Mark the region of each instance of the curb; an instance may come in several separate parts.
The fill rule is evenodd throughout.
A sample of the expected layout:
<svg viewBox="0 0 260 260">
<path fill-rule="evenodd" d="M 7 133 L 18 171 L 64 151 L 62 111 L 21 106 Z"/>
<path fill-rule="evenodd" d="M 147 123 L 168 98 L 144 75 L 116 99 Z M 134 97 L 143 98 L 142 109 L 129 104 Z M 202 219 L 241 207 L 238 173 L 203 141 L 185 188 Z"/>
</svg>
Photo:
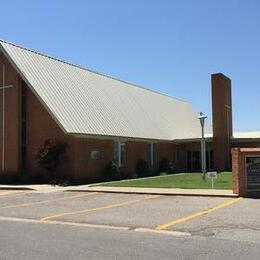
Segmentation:
<svg viewBox="0 0 260 260">
<path fill-rule="evenodd" d="M 26 187 L 0 187 L 0 190 L 16 190 L 21 191 L 19 190 L 24 190 L 29 191 L 27 190 L 31 191 L 35 191 L 35 189 Z"/>
<path fill-rule="evenodd" d="M 133 191 L 121 191 L 109 190 L 105 190 L 99 189 L 101 190 L 83 189 L 74 189 L 72 190 L 64 190 L 64 192 L 92 192 L 111 193 L 115 193 L 132 194 L 151 195 L 155 195 L 174 196 L 190 196 L 209 197 L 240 197 L 236 194 L 229 194 L 231 195 L 225 194 L 209 194 L 199 193 L 195 194 L 191 193 L 182 193 L 174 192 L 170 193 L 162 192 L 155 192 Z"/>
</svg>

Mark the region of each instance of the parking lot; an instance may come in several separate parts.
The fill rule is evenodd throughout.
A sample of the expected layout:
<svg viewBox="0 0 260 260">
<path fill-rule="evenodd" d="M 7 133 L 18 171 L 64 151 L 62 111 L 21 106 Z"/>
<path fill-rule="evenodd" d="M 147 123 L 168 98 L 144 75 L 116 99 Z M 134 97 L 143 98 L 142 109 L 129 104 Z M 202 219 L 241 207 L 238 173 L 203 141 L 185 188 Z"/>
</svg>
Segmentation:
<svg viewBox="0 0 260 260">
<path fill-rule="evenodd" d="M 260 224 L 259 220 L 260 210 L 259 200 L 251 199 L 207 197 L 171 196 L 155 195 L 119 194 L 111 193 L 89 192 L 57 192 L 45 193 L 22 191 L 0 191 L 0 220 L 4 221 L 35 222 L 46 224 L 75 225 L 85 227 L 107 228 L 140 231 L 171 232 L 182 235 L 219 236 L 230 230 L 235 230 L 236 227 L 254 230 L 260 230 Z"/>
</svg>

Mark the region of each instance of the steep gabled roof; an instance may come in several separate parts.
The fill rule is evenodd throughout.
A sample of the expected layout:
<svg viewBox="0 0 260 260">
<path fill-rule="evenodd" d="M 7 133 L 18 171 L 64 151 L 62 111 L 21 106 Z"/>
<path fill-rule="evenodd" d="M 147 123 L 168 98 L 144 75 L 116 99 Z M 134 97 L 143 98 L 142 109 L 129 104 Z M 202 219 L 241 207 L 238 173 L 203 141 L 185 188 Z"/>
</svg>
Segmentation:
<svg viewBox="0 0 260 260">
<path fill-rule="evenodd" d="M 134 138 L 161 140 L 171 140 L 185 138 L 196 138 L 200 136 L 200 126 L 197 117 L 197 113 L 190 103 L 179 99 L 158 93 L 133 84 L 104 75 L 39 53 L 11 43 L 0 40 L 0 47 L 2 51 L 36 95 L 65 133 L 94 136 L 104 136 Z"/>
</svg>

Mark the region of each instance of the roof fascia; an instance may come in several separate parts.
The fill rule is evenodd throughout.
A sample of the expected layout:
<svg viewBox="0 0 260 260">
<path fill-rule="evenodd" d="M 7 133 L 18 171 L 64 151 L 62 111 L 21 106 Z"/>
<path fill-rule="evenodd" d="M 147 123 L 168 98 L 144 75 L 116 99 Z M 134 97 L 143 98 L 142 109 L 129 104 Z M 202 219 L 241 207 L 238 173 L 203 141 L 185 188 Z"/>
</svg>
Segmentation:
<svg viewBox="0 0 260 260">
<path fill-rule="evenodd" d="M 70 135 L 71 135 L 76 138 L 83 138 L 92 139 L 107 140 L 132 141 L 146 142 L 163 143 L 171 143 L 174 141 L 170 140 L 146 138 L 131 137 L 121 136 L 100 135 L 96 135 L 72 133 L 67 133 Z"/>
</svg>

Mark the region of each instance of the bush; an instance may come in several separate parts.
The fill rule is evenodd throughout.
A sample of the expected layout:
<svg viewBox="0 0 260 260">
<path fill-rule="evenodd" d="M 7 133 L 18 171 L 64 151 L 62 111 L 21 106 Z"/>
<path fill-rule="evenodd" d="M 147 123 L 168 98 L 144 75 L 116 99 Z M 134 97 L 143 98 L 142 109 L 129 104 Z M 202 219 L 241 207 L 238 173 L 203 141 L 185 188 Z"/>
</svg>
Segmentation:
<svg viewBox="0 0 260 260">
<path fill-rule="evenodd" d="M 143 177 L 148 176 L 150 175 L 150 171 L 148 163 L 144 160 L 143 159 L 139 159 L 137 162 L 136 167 L 136 173 L 138 177 Z"/>
<path fill-rule="evenodd" d="M 172 169 L 170 162 L 167 158 L 164 158 L 160 161 L 159 166 L 159 172 L 164 173 L 169 173 L 173 170 Z"/>
<path fill-rule="evenodd" d="M 0 183 L 3 184 L 8 184 L 6 185 L 13 184 L 17 184 L 21 182 L 21 176 L 17 174 L 13 175 L 15 174 L 0 174 Z"/>
<path fill-rule="evenodd" d="M 0 183 L 3 184 L 13 184 L 11 185 L 20 184 L 41 184 L 46 182 L 46 180 L 42 174 L 34 173 L 18 173 L 16 174 L 1 174 L 0 177 Z"/>
<path fill-rule="evenodd" d="M 51 173 L 52 173 L 56 172 L 57 168 L 65 161 L 65 155 L 67 146 L 65 143 L 54 140 L 49 139 L 44 142 L 44 143 L 39 149 L 36 155 L 36 157 L 37 161 L 42 168 L 47 170 Z"/>
<path fill-rule="evenodd" d="M 120 179 L 120 175 L 121 176 L 119 168 L 118 168 L 117 164 L 112 161 L 110 161 L 106 166 L 104 171 L 105 179 L 108 180 L 116 180 Z"/>
</svg>

